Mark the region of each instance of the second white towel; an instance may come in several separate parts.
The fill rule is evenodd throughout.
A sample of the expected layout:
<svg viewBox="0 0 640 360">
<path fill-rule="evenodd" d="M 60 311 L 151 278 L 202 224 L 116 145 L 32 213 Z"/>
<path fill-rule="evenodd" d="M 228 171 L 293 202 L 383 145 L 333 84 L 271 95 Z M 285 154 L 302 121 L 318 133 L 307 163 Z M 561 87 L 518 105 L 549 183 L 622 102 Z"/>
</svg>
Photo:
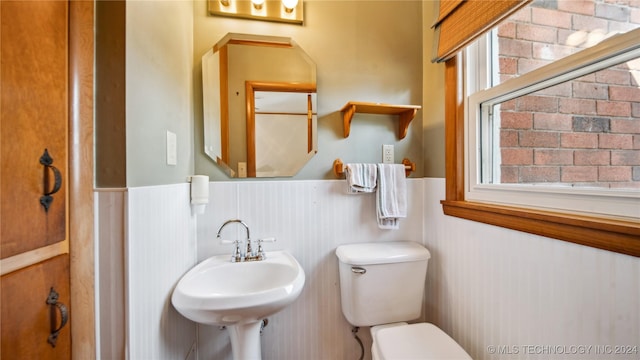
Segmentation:
<svg viewBox="0 0 640 360">
<path fill-rule="evenodd" d="M 407 195 L 405 169 L 404 164 L 377 164 L 378 170 L 378 187 L 376 197 L 377 220 L 379 228 L 384 229 L 399 229 L 399 218 L 405 218 L 407 215 Z"/>
</svg>

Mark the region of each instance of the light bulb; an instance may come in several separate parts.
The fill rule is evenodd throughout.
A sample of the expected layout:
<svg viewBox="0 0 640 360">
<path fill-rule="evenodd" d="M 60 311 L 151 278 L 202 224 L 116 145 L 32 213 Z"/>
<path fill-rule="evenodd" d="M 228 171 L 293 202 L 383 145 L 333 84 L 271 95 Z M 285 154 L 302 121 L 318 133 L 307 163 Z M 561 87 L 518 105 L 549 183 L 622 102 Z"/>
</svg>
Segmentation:
<svg viewBox="0 0 640 360">
<path fill-rule="evenodd" d="M 251 0 L 253 5 L 255 9 L 260 10 L 262 8 L 265 1 L 266 0 Z"/>
<path fill-rule="evenodd" d="M 283 6 L 284 4 L 285 9 L 288 13 L 292 12 L 296 7 L 298 3 L 298 0 L 282 0 Z"/>
</svg>

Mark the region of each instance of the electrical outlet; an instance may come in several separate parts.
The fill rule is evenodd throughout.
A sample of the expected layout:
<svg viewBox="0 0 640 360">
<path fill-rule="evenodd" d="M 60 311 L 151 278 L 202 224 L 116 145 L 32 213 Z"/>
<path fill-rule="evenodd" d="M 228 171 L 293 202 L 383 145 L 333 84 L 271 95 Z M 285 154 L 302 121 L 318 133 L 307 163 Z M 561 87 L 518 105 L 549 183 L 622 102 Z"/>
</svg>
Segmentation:
<svg viewBox="0 0 640 360">
<path fill-rule="evenodd" d="M 238 177 L 241 178 L 246 178 L 247 176 L 247 163 L 245 162 L 238 162 Z"/>
<path fill-rule="evenodd" d="M 382 162 L 386 164 L 393 163 L 394 163 L 394 145 L 383 145 L 383 151 Z"/>
</svg>

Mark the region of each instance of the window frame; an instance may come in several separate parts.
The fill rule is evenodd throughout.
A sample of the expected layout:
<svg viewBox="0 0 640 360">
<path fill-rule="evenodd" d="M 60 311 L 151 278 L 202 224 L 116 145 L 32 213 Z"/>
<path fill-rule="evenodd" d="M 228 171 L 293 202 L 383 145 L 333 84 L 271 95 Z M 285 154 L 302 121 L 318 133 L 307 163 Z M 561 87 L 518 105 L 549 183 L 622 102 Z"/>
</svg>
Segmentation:
<svg viewBox="0 0 640 360">
<path fill-rule="evenodd" d="M 499 147 L 495 140 L 499 138 L 498 129 L 490 125 L 487 117 L 488 109 L 497 104 L 536 92 L 607 68 L 624 62 L 640 59 L 640 28 L 632 31 L 612 37 L 594 46 L 565 57 L 533 71 L 491 87 L 488 79 L 491 74 L 487 74 L 482 71 L 475 75 L 476 67 L 468 63 L 484 64 L 491 44 L 496 42 L 494 33 L 490 32 L 477 42 L 477 46 L 470 46 L 464 51 L 467 60 L 465 97 L 466 105 L 466 143 L 468 147 L 466 154 L 466 162 L 469 175 L 466 179 L 466 198 L 473 201 L 501 203 L 531 207 L 546 208 L 575 213 L 581 212 L 597 216 L 622 217 L 637 218 L 640 213 L 640 191 L 628 189 L 615 190 L 583 187 L 571 187 L 554 184 L 545 185 L 486 183 L 481 180 L 481 173 L 490 174 L 490 178 L 495 178 L 497 170 L 492 163 L 500 163 L 494 157 L 494 153 Z M 493 138 L 492 149 L 487 149 L 482 143 L 491 142 Z M 491 133 L 480 130 L 487 126 L 493 127 Z M 488 69 L 497 65 L 493 63 L 479 67 Z M 599 201 L 597 205 L 592 204 L 594 200 Z M 500 116 L 494 113 L 494 118 Z"/>
<path fill-rule="evenodd" d="M 444 214 L 456 217 L 542 236 L 633 256 L 640 257 L 640 222 L 635 221 L 528 208 L 524 207 L 471 201 L 465 199 L 465 152 L 467 145 L 465 141 L 465 107 L 463 75 L 464 61 L 464 53 L 460 53 L 445 62 L 445 184 L 446 189 L 445 200 L 441 201 Z"/>
</svg>

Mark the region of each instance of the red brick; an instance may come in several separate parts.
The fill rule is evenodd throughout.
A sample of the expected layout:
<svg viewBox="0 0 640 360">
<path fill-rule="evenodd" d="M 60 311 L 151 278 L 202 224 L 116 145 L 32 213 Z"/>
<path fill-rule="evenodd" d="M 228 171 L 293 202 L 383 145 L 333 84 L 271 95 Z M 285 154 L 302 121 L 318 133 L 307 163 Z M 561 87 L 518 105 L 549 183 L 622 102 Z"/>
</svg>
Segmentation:
<svg viewBox="0 0 640 360">
<path fill-rule="evenodd" d="M 519 136 L 519 145 L 525 147 L 548 148 L 555 148 L 559 147 L 559 142 L 560 138 L 559 133 L 555 132 L 543 131 L 535 131 L 520 131 Z"/>
<path fill-rule="evenodd" d="M 640 165 L 640 150 L 615 150 L 611 152 L 611 165 L 622 166 L 636 166 Z"/>
<path fill-rule="evenodd" d="M 499 55 L 519 57 L 526 58 L 531 58 L 532 52 L 532 47 L 531 42 L 505 38 L 499 38 Z"/>
<path fill-rule="evenodd" d="M 608 29 L 608 21 L 604 19 L 600 19 L 590 16 L 586 16 L 574 14 L 572 21 L 572 30 L 580 30 L 589 32 L 592 37 L 594 32 L 599 30 Z"/>
<path fill-rule="evenodd" d="M 536 96 L 531 95 L 527 95 L 516 99 L 517 105 L 517 110 L 522 111 L 526 111 L 545 112 L 554 113 L 558 111 L 558 99 L 554 97 Z"/>
<path fill-rule="evenodd" d="M 640 134 L 640 120 L 615 119 L 611 119 L 610 124 L 612 133 L 631 134 Z"/>
<path fill-rule="evenodd" d="M 587 42 L 588 33 L 585 31 L 568 30 L 562 29 L 558 29 L 558 44 L 574 48 L 578 51 L 583 44 Z"/>
<path fill-rule="evenodd" d="M 578 78 L 574 79 L 574 81 L 585 82 L 596 82 L 596 78 L 595 73 L 591 73 L 582 76 Z"/>
<path fill-rule="evenodd" d="M 640 102 L 636 102 L 631 104 L 631 116 L 636 118 L 640 118 Z"/>
<path fill-rule="evenodd" d="M 574 153 L 574 165 L 610 165 L 611 152 L 604 150 L 576 150 Z"/>
<path fill-rule="evenodd" d="M 566 183 L 583 182 L 593 182 L 597 181 L 598 175 L 598 168 L 594 166 L 571 166 L 569 167 L 562 167 L 561 172 L 561 181 Z"/>
<path fill-rule="evenodd" d="M 609 89 L 609 94 L 610 100 L 617 101 L 626 101 L 635 102 L 640 101 L 640 88 L 634 87 L 610 86 Z"/>
<path fill-rule="evenodd" d="M 524 22 L 526 23 L 531 22 L 531 11 L 530 7 L 526 6 L 511 15 L 508 19 L 511 21 Z"/>
<path fill-rule="evenodd" d="M 579 82 L 575 81 L 577 82 L 573 82 L 573 97 L 576 98 L 605 100 L 608 99 L 608 85 L 596 83 L 591 83 Z"/>
<path fill-rule="evenodd" d="M 500 133 L 500 146 L 501 148 L 512 147 L 517 147 L 518 145 L 518 132 L 514 130 L 501 130 Z"/>
<path fill-rule="evenodd" d="M 569 165 L 573 164 L 573 150 L 540 150 L 536 149 L 534 152 L 534 165 Z"/>
<path fill-rule="evenodd" d="M 516 34 L 516 25 L 514 22 L 510 21 L 505 21 L 498 26 L 498 35 L 499 37 L 510 38 L 515 38 Z"/>
<path fill-rule="evenodd" d="M 595 7 L 593 1 L 583 0 L 571 0 L 569 1 L 558 1 L 558 10 L 567 11 L 567 12 L 584 14 L 585 15 L 595 15 Z"/>
<path fill-rule="evenodd" d="M 552 113 L 534 113 L 533 124 L 533 128 L 539 130 L 547 130 L 568 131 L 572 131 L 572 117 L 571 115 Z"/>
<path fill-rule="evenodd" d="M 533 149 L 501 149 L 501 153 L 502 165 L 529 165 L 533 163 Z"/>
<path fill-rule="evenodd" d="M 598 148 L 603 149 L 633 149 L 633 136 L 626 134 L 599 134 L 599 144 Z"/>
<path fill-rule="evenodd" d="M 545 89 L 540 90 L 535 93 L 538 95 L 552 96 L 567 97 L 571 97 L 572 91 L 572 84 L 568 82 L 564 82 L 566 83 L 561 83 Z"/>
<path fill-rule="evenodd" d="M 552 43 L 556 43 L 557 39 L 557 32 L 556 28 L 544 26 L 540 26 L 520 23 L 518 23 L 516 27 L 516 39 L 528 40 L 537 42 Z"/>
<path fill-rule="evenodd" d="M 595 100 L 577 99 L 570 99 L 560 98 L 559 103 L 558 109 L 560 113 L 572 114 L 587 115 L 592 115 L 596 114 L 595 109 Z"/>
<path fill-rule="evenodd" d="M 532 71 L 540 68 L 550 63 L 552 61 L 548 60 L 544 60 L 526 59 L 522 58 L 518 60 L 518 70 L 517 70 L 519 75 L 525 74 Z"/>
<path fill-rule="evenodd" d="M 518 183 L 519 179 L 518 178 L 519 171 L 519 167 L 515 166 L 501 166 L 501 183 Z"/>
<path fill-rule="evenodd" d="M 549 26 L 553 26 L 559 28 L 564 28 L 569 29 L 571 26 L 571 14 L 566 12 L 561 12 L 556 10 L 550 9 L 539 8 L 531 7 L 531 19 L 532 23 L 537 24 Z"/>
<path fill-rule="evenodd" d="M 613 182 L 630 181 L 632 177 L 631 166 L 606 166 L 602 167 L 599 167 L 598 181 L 609 181 Z"/>
<path fill-rule="evenodd" d="M 621 85 L 630 85 L 630 74 L 628 70 L 621 70 L 605 69 L 595 73 L 596 81 L 601 83 Z"/>
<path fill-rule="evenodd" d="M 597 134 L 593 133 L 561 133 L 561 148 L 590 148 L 595 149 L 598 145 L 598 139 Z"/>
<path fill-rule="evenodd" d="M 514 98 L 513 100 L 509 100 L 502 103 L 500 109 L 504 112 L 508 111 L 512 111 L 516 110 L 516 101 Z"/>
<path fill-rule="evenodd" d="M 546 60 L 557 60 L 565 57 L 575 52 L 575 48 L 569 46 L 565 46 L 556 44 L 538 43 L 533 43 L 532 48 L 533 58 L 537 59 Z"/>
<path fill-rule="evenodd" d="M 640 135 L 634 135 L 633 138 L 633 149 L 640 149 Z"/>
<path fill-rule="evenodd" d="M 597 115 L 602 116 L 608 116 L 629 117 L 631 114 L 631 104 L 628 102 L 599 101 L 598 101 L 596 103 L 596 109 Z"/>
<path fill-rule="evenodd" d="M 533 117 L 532 113 L 524 112 L 510 112 L 502 111 L 500 115 L 501 129 L 531 129 L 533 122 Z"/>
<path fill-rule="evenodd" d="M 520 183 L 546 183 L 550 182 L 555 183 L 559 182 L 560 178 L 560 167 L 538 166 L 534 167 L 524 167 L 520 169 Z"/>
<path fill-rule="evenodd" d="M 499 67 L 500 69 L 499 73 L 502 74 L 510 74 L 512 75 L 517 73 L 517 60 L 516 58 L 508 57 L 499 57 Z"/>
</svg>

